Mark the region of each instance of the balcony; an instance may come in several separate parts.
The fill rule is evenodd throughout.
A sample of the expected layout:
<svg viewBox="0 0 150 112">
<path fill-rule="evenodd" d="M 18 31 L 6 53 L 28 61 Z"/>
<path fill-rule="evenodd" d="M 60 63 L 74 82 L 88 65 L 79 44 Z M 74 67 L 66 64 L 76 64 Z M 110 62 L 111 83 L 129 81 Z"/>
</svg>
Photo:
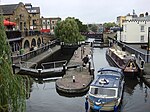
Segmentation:
<svg viewBox="0 0 150 112">
<path fill-rule="evenodd" d="M 7 30 L 6 33 L 8 40 L 8 41 L 12 41 L 21 40 L 21 38 L 25 37 L 30 36 L 40 35 L 42 33 L 39 31 L 32 30 L 26 31 L 12 30 Z"/>
</svg>

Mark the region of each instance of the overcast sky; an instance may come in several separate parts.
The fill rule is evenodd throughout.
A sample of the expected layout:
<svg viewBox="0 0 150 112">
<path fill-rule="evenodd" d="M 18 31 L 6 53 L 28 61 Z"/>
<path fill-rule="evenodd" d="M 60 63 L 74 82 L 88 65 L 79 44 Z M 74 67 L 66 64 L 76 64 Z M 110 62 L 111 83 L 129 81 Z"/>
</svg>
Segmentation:
<svg viewBox="0 0 150 112">
<path fill-rule="evenodd" d="M 116 22 L 116 18 L 117 16 L 126 15 L 133 12 L 133 8 L 138 16 L 141 13 L 149 12 L 150 15 L 150 0 L 0 0 L 1 4 L 17 4 L 20 2 L 26 3 L 30 3 L 34 6 L 32 7 L 36 6 L 40 7 L 41 12 L 41 16 L 46 17 L 59 17 L 63 19 L 64 19 L 69 16 L 70 17 L 74 17 L 79 19 L 84 23 L 97 23 L 112 22 Z"/>
</svg>

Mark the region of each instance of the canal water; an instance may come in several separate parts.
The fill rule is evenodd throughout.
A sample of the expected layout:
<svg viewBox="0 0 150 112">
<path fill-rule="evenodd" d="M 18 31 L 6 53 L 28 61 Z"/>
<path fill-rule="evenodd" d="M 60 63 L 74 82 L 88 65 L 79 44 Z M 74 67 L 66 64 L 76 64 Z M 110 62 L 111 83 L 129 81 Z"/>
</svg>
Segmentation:
<svg viewBox="0 0 150 112">
<path fill-rule="evenodd" d="M 85 112 L 84 105 L 85 99 L 85 95 L 71 97 L 67 95 L 63 95 L 59 93 L 56 91 L 55 82 L 57 80 L 53 79 L 45 79 L 44 81 L 40 81 L 40 83 L 35 81 L 33 81 L 33 83 L 31 86 L 31 91 L 27 100 L 27 112 Z M 119 110 L 119 112 L 150 112 L 150 88 L 145 85 L 139 78 L 132 79 L 128 78 L 126 78 L 125 83 L 125 88 L 123 96 L 123 100 Z M 97 72 L 97 71 L 100 67 L 104 67 L 109 66 L 105 56 L 106 48 L 101 49 L 99 48 L 94 48 L 93 53 L 94 53 L 93 57 L 95 68 L 95 76 Z"/>
</svg>

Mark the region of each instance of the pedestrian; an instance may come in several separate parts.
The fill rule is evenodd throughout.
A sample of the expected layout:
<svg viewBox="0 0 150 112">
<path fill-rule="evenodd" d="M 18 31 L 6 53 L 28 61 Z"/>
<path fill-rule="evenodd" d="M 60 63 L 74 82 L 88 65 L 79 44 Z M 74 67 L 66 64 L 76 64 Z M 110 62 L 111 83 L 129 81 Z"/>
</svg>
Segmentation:
<svg viewBox="0 0 150 112">
<path fill-rule="evenodd" d="M 89 61 L 89 58 L 87 54 L 82 60 L 83 62 L 83 67 L 87 67 L 86 66 Z"/>
<path fill-rule="evenodd" d="M 85 112 L 88 112 L 89 107 L 88 96 L 84 97 L 86 98 L 85 105 Z"/>
</svg>

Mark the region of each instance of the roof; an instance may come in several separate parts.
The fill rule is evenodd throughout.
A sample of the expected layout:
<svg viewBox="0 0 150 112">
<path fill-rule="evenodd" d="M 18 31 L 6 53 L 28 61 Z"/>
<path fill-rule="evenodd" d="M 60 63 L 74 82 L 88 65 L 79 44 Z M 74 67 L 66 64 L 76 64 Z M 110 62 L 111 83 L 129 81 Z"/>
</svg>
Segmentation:
<svg viewBox="0 0 150 112">
<path fill-rule="evenodd" d="M 120 77 L 115 76 L 111 75 L 100 75 L 92 82 L 91 86 L 101 87 L 112 88 L 118 88 L 120 80 Z M 100 80 L 104 80 L 104 79 L 108 82 L 104 84 L 102 84 L 100 82 Z"/>
<path fill-rule="evenodd" d="M 98 72 L 107 71 L 112 71 L 118 73 L 120 73 L 120 75 L 123 75 L 122 69 L 115 67 L 102 67 L 104 68 L 100 68 L 98 71 Z"/>
<path fill-rule="evenodd" d="M 140 17 L 134 18 L 131 20 L 143 21 L 149 21 L 150 19 L 150 15 L 144 17 Z"/>
<path fill-rule="evenodd" d="M 40 13 L 40 7 L 34 7 L 30 8 L 26 8 L 30 14 L 36 13 Z M 30 13 L 29 11 L 30 9 Z M 35 10 L 36 10 L 36 11 L 35 12 Z"/>
<path fill-rule="evenodd" d="M 7 5 L 0 5 L 0 7 L 2 10 L 3 14 L 9 14 L 7 15 L 12 14 L 13 14 L 13 10 L 14 12 L 15 10 L 18 6 L 20 4 L 11 4 Z"/>
</svg>

